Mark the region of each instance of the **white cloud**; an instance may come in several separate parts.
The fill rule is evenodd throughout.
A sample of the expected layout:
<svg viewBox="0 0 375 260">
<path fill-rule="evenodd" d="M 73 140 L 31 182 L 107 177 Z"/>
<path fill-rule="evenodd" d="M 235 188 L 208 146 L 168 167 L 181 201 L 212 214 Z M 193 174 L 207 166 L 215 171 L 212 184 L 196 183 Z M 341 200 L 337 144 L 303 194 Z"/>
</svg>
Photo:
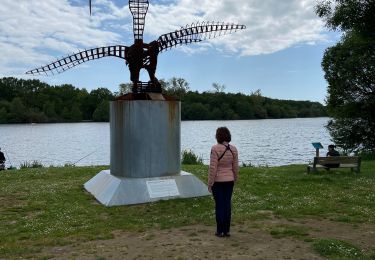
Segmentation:
<svg viewBox="0 0 375 260">
<path fill-rule="evenodd" d="M 232 35 L 212 40 L 212 44 L 217 47 L 221 47 L 230 52 L 237 51 L 244 55 L 255 55 L 272 53 L 292 46 L 298 44 L 304 43 L 309 44 L 325 40 L 325 36 L 323 33 L 323 22 L 315 15 L 314 10 L 315 0 L 219 0 L 215 1 L 209 0 L 201 0 L 198 5 L 196 0 L 180 0 L 169 4 L 169 6 L 163 5 L 158 5 L 152 6 L 149 11 L 148 24 L 157 24 L 158 26 L 149 26 L 144 30 L 156 36 L 179 28 L 179 25 L 185 25 L 197 21 L 218 21 L 233 22 L 246 25 L 247 29 Z"/>
<path fill-rule="evenodd" d="M 120 42 L 120 34 L 102 29 L 101 27 L 105 21 L 110 19 L 115 20 L 123 19 L 126 15 L 103 13 L 102 11 L 106 3 L 101 3 L 96 9 L 96 17 L 89 18 L 88 6 L 74 6 L 67 0 L 46 0 L 40 1 L 20 0 L 16 1 L 12 0 L 2 0 L 0 7 L 0 46 L 1 50 L 0 69 L 0 76 L 16 74 L 26 71 L 26 68 L 30 69 L 34 66 L 38 66 L 55 59 L 51 57 L 60 57 L 65 54 L 70 53 L 79 49 L 106 45 Z M 107 7 L 112 8 L 111 3 Z"/>
<path fill-rule="evenodd" d="M 22 0 L 2 0 L 0 7 L 0 46 L 1 50 L 0 69 L 0 76 L 18 74 L 25 70 L 42 65 L 64 55 L 69 54 L 83 48 L 90 48 L 120 43 L 128 45 L 132 43 L 131 30 L 131 17 L 126 0 L 120 1 L 121 5 L 116 5 L 113 0 L 93 0 L 93 15 L 89 17 L 87 0 L 42 0 L 38 1 Z M 245 55 L 269 54 L 299 44 L 312 44 L 325 40 L 325 36 L 322 22 L 314 13 L 315 0 L 175 0 L 162 0 L 156 1 L 150 0 L 149 12 L 146 18 L 145 41 L 156 39 L 160 35 L 178 29 L 182 26 L 199 21 L 222 21 L 233 22 L 247 25 L 246 30 L 201 44 L 194 49 L 179 48 L 184 51 L 201 51 L 213 45 L 220 51 Z"/>
</svg>

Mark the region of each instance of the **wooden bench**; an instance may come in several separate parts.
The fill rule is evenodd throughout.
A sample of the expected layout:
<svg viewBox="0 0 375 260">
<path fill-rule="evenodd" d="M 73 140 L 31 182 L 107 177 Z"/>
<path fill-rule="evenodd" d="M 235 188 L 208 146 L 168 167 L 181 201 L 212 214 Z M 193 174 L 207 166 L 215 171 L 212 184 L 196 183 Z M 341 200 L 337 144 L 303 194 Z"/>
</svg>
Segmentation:
<svg viewBox="0 0 375 260">
<path fill-rule="evenodd" d="M 357 156 L 335 156 L 331 157 L 314 157 L 314 161 L 312 165 L 308 165 L 307 170 L 308 174 L 311 171 L 315 172 L 316 171 L 320 168 L 327 169 L 325 170 L 340 168 L 350 168 L 352 172 L 354 170 L 358 173 L 360 172 L 361 158 Z M 325 165 L 329 165 L 332 164 L 339 164 L 339 166 L 337 167 L 328 167 Z"/>
</svg>

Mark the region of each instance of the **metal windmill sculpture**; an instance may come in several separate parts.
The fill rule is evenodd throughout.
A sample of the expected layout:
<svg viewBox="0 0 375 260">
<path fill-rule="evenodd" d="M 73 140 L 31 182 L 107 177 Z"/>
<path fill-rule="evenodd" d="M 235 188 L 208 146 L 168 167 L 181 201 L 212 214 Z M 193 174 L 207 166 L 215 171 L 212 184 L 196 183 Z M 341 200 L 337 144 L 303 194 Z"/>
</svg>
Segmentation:
<svg viewBox="0 0 375 260">
<path fill-rule="evenodd" d="M 143 34 L 145 23 L 145 19 L 149 5 L 149 0 L 129 0 L 129 8 L 133 18 L 134 43 L 130 47 L 122 45 L 116 45 L 103 47 L 99 47 L 78 52 L 41 67 L 26 72 L 26 74 L 37 75 L 45 74 L 46 75 L 63 72 L 80 64 L 88 61 L 105 57 L 116 57 L 124 59 L 130 70 L 130 78 L 133 83 L 132 93 L 145 92 L 161 92 L 161 86 L 158 80 L 155 76 L 158 54 L 163 51 L 167 50 L 179 45 L 194 43 L 224 35 L 247 28 L 246 26 L 237 24 L 218 22 L 199 22 L 188 25 L 172 32 L 161 35 L 158 39 L 148 43 L 143 43 Z M 139 81 L 140 69 L 146 69 L 149 75 L 150 79 L 148 83 Z M 91 13 L 91 0 L 90 1 L 90 15 Z"/>
</svg>

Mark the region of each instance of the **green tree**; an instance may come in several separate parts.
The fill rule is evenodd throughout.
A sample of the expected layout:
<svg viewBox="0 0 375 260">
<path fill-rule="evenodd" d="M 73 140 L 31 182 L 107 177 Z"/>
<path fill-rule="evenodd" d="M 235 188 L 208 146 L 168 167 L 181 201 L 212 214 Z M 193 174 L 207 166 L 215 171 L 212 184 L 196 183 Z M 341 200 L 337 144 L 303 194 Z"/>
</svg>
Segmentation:
<svg viewBox="0 0 375 260">
<path fill-rule="evenodd" d="M 168 83 L 165 79 L 158 79 L 159 82 L 161 86 L 161 89 L 164 91 L 167 89 Z"/>
<path fill-rule="evenodd" d="M 32 108 L 28 113 L 27 117 L 27 121 L 30 122 L 39 123 L 43 123 L 48 122 L 48 120 L 47 116 L 44 114 L 45 113 L 36 108 Z"/>
<path fill-rule="evenodd" d="M 375 34 L 375 1 L 371 0 L 363 0 L 359 1 L 349 0 L 326 1 L 319 2 L 315 12 L 326 21 L 326 26 L 334 30 L 342 30 L 344 33 L 340 41 L 334 46 L 327 49 L 322 62 L 322 66 L 325 72 L 325 77 L 328 83 L 328 87 L 327 106 L 329 115 L 333 118 L 328 124 L 327 127 L 334 141 L 339 146 L 349 151 L 360 147 L 367 149 L 375 149 L 375 143 Z"/>
<path fill-rule="evenodd" d="M 9 118 L 11 123 L 22 123 L 27 122 L 27 116 L 28 110 L 22 101 L 21 98 L 17 97 L 15 99 L 14 97 L 12 101 L 10 104 Z"/>
<path fill-rule="evenodd" d="M 74 103 L 71 109 L 70 114 L 70 120 L 76 122 L 81 121 L 82 119 L 82 113 L 79 107 L 79 104 L 78 103 Z"/>
<path fill-rule="evenodd" d="M 253 108 L 249 101 L 245 99 L 240 99 L 242 100 L 237 101 L 235 106 L 235 110 L 241 119 L 253 119 L 254 117 L 254 113 Z"/>
<path fill-rule="evenodd" d="M 5 107 L 0 107 L 0 123 L 7 123 L 8 119 L 7 120 L 8 115 L 7 110 L 6 111 Z"/>
<path fill-rule="evenodd" d="M 57 116 L 55 108 L 55 103 L 52 101 L 46 101 L 48 102 L 44 103 L 43 108 L 44 114 L 48 117 L 50 121 L 55 121 Z"/>
<path fill-rule="evenodd" d="M 268 117 L 273 118 L 279 118 L 281 117 L 281 113 L 280 109 L 277 105 L 273 103 L 274 104 L 267 104 L 266 107 L 266 113 Z"/>
<path fill-rule="evenodd" d="M 259 105 L 255 105 L 254 108 L 254 114 L 255 118 L 260 119 L 266 119 L 267 117 L 267 111 L 264 107 Z"/>
<path fill-rule="evenodd" d="M 93 120 L 97 122 L 108 122 L 109 120 L 109 101 L 107 100 L 103 100 L 100 104 L 96 109 L 93 114 Z"/>
<path fill-rule="evenodd" d="M 201 103 L 190 103 L 186 104 L 186 102 L 183 102 L 182 105 L 183 110 L 182 117 L 183 119 L 188 120 L 204 120 L 209 119 L 209 112 L 208 107 Z"/>
<path fill-rule="evenodd" d="M 0 101 L 3 100 L 11 101 L 14 97 L 19 96 L 19 92 L 21 90 L 17 87 L 18 85 L 19 80 L 15 78 L 11 77 L 5 77 L 0 79 Z"/>
<path fill-rule="evenodd" d="M 61 115 L 64 121 L 70 121 L 71 119 L 71 114 L 68 107 L 64 107 L 62 111 Z"/>
<path fill-rule="evenodd" d="M 224 92 L 225 88 L 226 88 L 224 84 L 214 83 L 213 82 L 212 87 L 213 87 L 215 92 L 217 93 Z"/>
<path fill-rule="evenodd" d="M 104 100 L 113 100 L 114 96 L 111 92 L 111 91 L 105 88 L 98 88 L 100 89 L 92 90 L 89 95 L 85 98 L 83 107 L 85 108 L 84 113 L 84 119 L 92 119 L 93 115 L 93 114 L 97 108 L 102 102 Z"/>
<path fill-rule="evenodd" d="M 176 96 L 180 98 L 189 91 L 189 83 L 185 80 L 186 79 L 173 77 L 167 82 L 162 83 L 162 89 L 163 87 L 163 83 L 165 86 L 165 92 L 169 95 Z"/>
<path fill-rule="evenodd" d="M 132 91 L 133 83 L 122 83 L 120 84 L 119 85 L 119 94 L 122 95 L 129 93 Z"/>
</svg>

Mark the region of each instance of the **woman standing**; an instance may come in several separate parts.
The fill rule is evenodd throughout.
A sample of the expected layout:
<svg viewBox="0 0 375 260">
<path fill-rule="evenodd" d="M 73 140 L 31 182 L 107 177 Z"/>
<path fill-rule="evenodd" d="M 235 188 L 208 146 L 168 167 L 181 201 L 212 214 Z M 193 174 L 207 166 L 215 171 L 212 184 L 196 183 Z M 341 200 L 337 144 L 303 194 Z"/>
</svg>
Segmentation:
<svg viewBox="0 0 375 260">
<path fill-rule="evenodd" d="M 226 237 L 230 236 L 231 208 L 231 201 L 234 184 L 238 177 L 238 153 L 236 147 L 229 144 L 231 137 L 230 131 L 225 127 L 219 127 L 216 132 L 216 136 L 217 144 L 211 147 L 210 163 L 208 181 L 208 191 L 213 194 L 215 202 L 215 208 L 217 228 L 215 235 L 219 237 Z"/>
</svg>

